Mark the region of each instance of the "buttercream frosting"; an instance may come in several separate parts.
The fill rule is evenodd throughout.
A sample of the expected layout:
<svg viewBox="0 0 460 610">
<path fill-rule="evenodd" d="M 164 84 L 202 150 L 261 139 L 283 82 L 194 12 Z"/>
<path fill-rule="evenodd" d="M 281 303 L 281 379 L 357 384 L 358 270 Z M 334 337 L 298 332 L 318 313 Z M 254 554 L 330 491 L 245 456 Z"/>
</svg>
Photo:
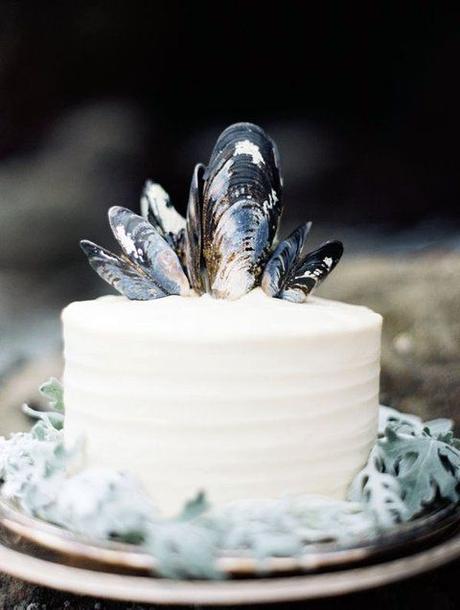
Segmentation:
<svg viewBox="0 0 460 610">
<path fill-rule="evenodd" d="M 247 497 L 270 497 L 309 492 L 342 499 L 354 474 L 362 467 L 377 435 L 381 316 L 366 308 L 311 296 L 303 305 L 268 297 L 258 288 L 236 301 L 217 300 L 208 295 L 197 297 L 172 296 L 150 301 L 132 301 L 118 295 L 70 304 L 63 313 L 65 353 L 64 398 L 66 408 L 65 435 L 69 443 L 82 434 L 86 437 L 86 460 L 89 465 L 112 467 L 137 474 L 159 507 L 169 514 L 178 510 L 184 501 L 203 489 L 215 505 Z"/>
</svg>

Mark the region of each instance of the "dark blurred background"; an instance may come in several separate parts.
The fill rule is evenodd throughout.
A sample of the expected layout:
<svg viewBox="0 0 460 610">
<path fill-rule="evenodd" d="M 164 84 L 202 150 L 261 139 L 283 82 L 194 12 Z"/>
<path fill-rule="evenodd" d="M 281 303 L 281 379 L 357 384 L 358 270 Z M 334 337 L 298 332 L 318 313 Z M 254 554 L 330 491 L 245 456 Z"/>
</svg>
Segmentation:
<svg viewBox="0 0 460 610">
<path fill-rule="evenodd" d="M 392 399 L 400 382 L 384 377 L 396 361 L 437 364 L 445 375 L 446 363 L 457 357 L 451 378 L 460 377 L 459 278 L 460 225 L 459 204 L 459 108 L 460 12 L 455 3 L 425 2 L 312 3 L 304 2 L 166 2 L 0 2 L 0 378 L 45 354 L 59 352 L 59 311 L 69 300 L 89 298 L 111 290 L 90 271 L 77 244 L 82 236 L 113 246 L 106 224 L 106 210 L 115 203 L 137 210 L 140 191 L 146 176 L 160 182 L 171 195 L 177 207 L 184 212 L 193 165 L 207 160 L 217 135 L 229 122 L 247 120 L 262 124 L 279 144 L 285 179 L 285 229 L 297 221 L 314 220 L 311 243 L 336 236 L 344 240 L 347 253 L 337 272 L 325 285 L 323 294 L 372 306 L 386 316 L 383 389 Z M 424 370 L 414 382 L 418 392 L 423 393 Z"/>
<path fill-rule="evenodd" d="M 207 159 L 215 136 L 230 122 L 245 119 L 263 124 L 278 141 L 284 166 L 288 214 L 357 225 L 387 223 L 396 229 L 435 220 L 458 221 L 459 183 L 457 167 L 458 160 L 460 89 L 457 82 L 460 45 L 458 11 L 442 8 L 442 3 L 335 3 L 313 8 L 306 2 L 175 2 L 95 2 L 63 3 L 0 3 L 0 152 L 3 200 L 6 188 L 14 189 L 13 171 L 23 162 L 22 182 L 44 179 L 64 189 L 62 171 L 68 168 L 67 189 L 84 189 L 84 181 L 97 181 L 101 168 L 114 187 L 110 198 L 135 206 L 138 193 L 146 174 L 164 183 L 179 207 L 183 207 L 194 162 Z M 98 218 L 110 202 L 103 191 L 90 204 Z M 84 204 L 77 199 L 59 212 L 61 221 L 75 222 L 69 208 Z M 16 202 L 16 215 L 28 202 Z M 64 155 L 74 166 L 62 167 Z M 92 159 L 81 158 L 92 151 Z"/>
</svg>

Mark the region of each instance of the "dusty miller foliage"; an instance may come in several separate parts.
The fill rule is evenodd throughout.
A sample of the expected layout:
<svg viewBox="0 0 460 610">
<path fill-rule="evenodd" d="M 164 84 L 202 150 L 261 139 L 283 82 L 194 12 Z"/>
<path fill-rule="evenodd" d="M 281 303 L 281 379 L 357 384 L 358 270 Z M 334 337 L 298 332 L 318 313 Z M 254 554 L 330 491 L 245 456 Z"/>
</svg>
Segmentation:
<svg viewBox="0 0 460 610">
<path fill-rule="evenodd" d="M 3 496 L 12 500 L 25 512 L 93 539 L 113 539 L 139 544 L 157 559 L 161 575 L 173 578 L 222 578 L 215 560 L 224 553 L 248 553 L 259 560 L 261 572 L 268 557 L 297 556 L 312 550 L 318 543 L 330 541 L 340 544 L 358 543 L 377 536 L 394 525 L 411 519 L 442 501 L 458 502 L 460 498 L 460 441 L 454 438 L 451 421 L 442 419 L 424 423 L 417 417 L 381 406 L 378 439 L 370 454 L 368 462 L 351 484 L 347 502 L 308 495 L 263 500 L 251 499 L 232 503 L 220 508 L 212 508 L 202 492 L 187 503 L 177 517 L 168 520 L 162 517 L 135 478 L 128 474 L 107 469 L 79 468 L 84 442 L 77 442 L 73 448 L 64 447 L 63 437 L 64 409 L 61 383 L 52 379 L 42 386 L 41 392 L 49 400 L 50 412 L 41 413 L 24 406 L 24 411 L 38 420 L 29 433 L 14 434 L 8 439 L 0 437 L 0 476 Z"/>
</svg>

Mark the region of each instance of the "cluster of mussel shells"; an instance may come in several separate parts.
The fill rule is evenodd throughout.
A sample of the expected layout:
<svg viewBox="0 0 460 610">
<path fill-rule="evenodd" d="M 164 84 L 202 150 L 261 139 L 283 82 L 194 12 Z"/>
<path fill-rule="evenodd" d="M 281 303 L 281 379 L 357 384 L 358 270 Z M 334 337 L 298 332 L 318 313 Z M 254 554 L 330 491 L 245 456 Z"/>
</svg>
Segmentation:
<svg viewBox="0 0 460 610">
<path fill-rule="evenodd" d="M 326 242 L 313 252 L 302 253 L 311 223 L 302 224 L 286 239 L 274 245 L 282 211 L 281 195 L 282 185 L 277 147 L 259 126 L 248 123 L 238 123 L 227 128 L 218 138 L 208 165 L 198 164 L 193 171 L 186 218 L 177 212 L 166 193 L 159 184 L 147 182 L 141 200 L 141 216 L 125 208 L 112 206 L 109 211 L 109 223 L 122 251 L 118 256 L 86 239 L 80 243 L 94 270 L 106 281 L 129 299 L 146 300 L 172 295 L 188 296 L 207 292 L 217 298 L 236 300 L 260 284 L 266 295 L 302 303 L 307 296 L 334 268 L 344 251 L 339 241 Z"/>
</svg>

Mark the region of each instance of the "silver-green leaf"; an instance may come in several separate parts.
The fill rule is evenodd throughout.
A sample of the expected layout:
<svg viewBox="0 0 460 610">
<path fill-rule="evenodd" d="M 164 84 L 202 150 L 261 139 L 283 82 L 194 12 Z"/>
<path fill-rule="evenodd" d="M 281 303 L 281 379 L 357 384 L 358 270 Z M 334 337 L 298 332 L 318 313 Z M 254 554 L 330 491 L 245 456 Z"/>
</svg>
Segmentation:
<svg viewBox="0 0 460 610">
<path fill-rule="evenodd" d="M 63 391 L 63 387 L 61 383 L 57 378 L 51 377 L 50 379 L 43 383 L 39 389 L 40 393 L 48 400 L 50 408 L 61 413 L 64 413 Z"/>
</svg>

